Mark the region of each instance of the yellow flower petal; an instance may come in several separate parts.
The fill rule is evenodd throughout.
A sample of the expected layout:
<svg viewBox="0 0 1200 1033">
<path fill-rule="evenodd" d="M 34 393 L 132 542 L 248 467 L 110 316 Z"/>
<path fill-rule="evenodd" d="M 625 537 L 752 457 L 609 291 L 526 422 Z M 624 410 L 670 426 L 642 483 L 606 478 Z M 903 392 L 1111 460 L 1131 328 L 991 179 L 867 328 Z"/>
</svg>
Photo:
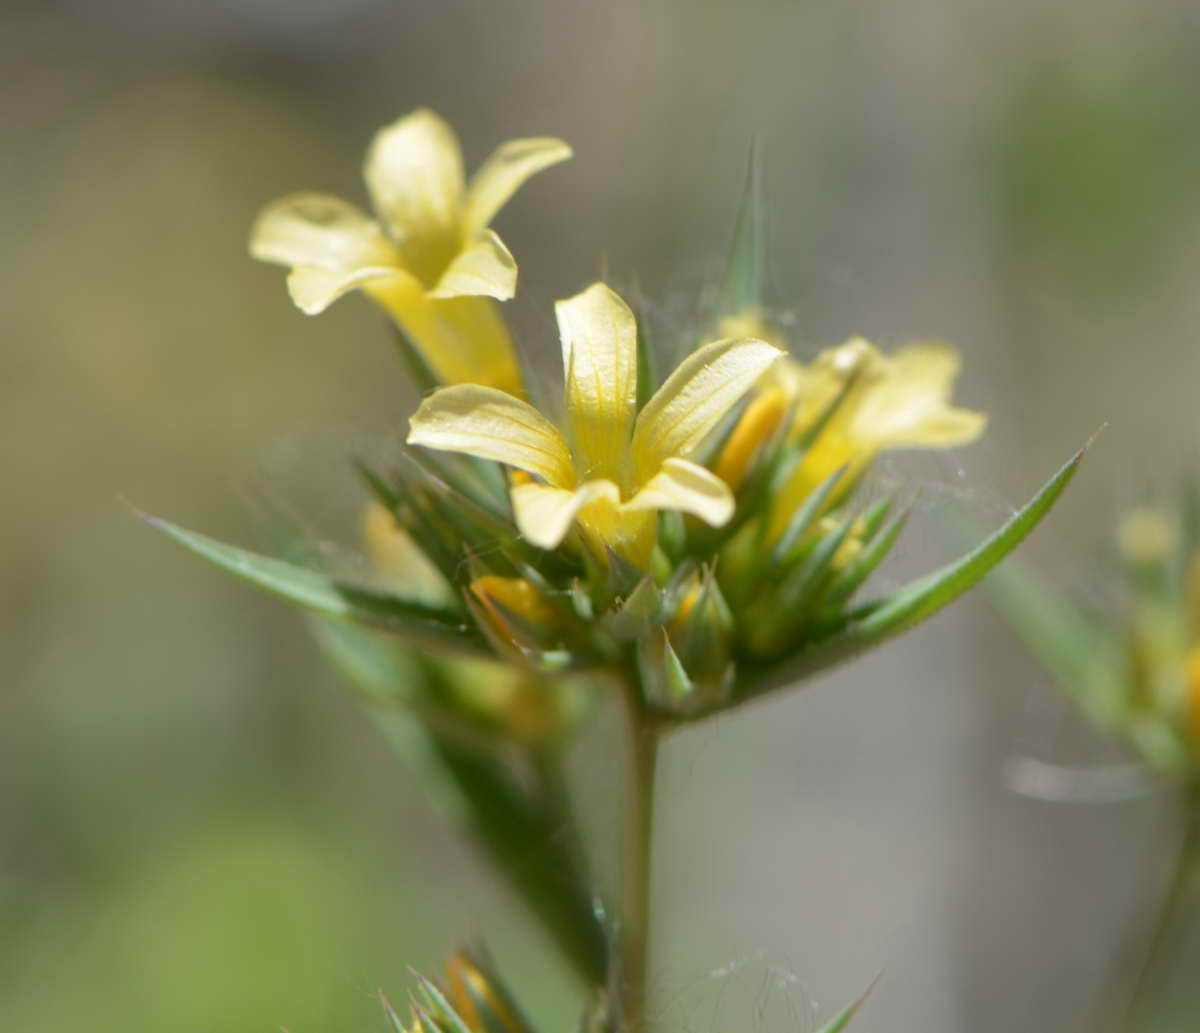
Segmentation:
<svg viewBox="0 0 1200 1033">
<path fill-rule="evenodd" d="M 495 302 L 485 297 L 431 298 L 420 284 L 410 278 L 379 281 L 368 286 L 368 293 L 388 311 L 409 337 L 439 381 L 447 385 L 476 383 L 518 395 L 522 394 L 522 379 L 513 343 Z"/>
<path fill-rule="evenodd" d="M 726 483 L 709 470 L 690 461 L 678 458 L 668 458 L 662 467 L 629 502 L 622 507 L 624 511 L 676 510 L 694 515 L 712 526 L 722 526 L 733 516 L 735 503 L 733 496 Z"/>
<path fill-rule="evenodd" d="M 283 198 L 266 207 L 257 218 L 251 232 L 250 253 L 256 259 L 294 267 L 309 266 L 332 272 L 350 272 L 366 267 L 393 266 L 399 263 L 399 253 L 376 222 L 354 205 L 334 197 L 305 193 Z"/>
<path fill-rule="evenodd" d="M 488 296 L 501 300 L 508 300 L 515 294 L 517 268 L 514 258 L 497 235 L 492 230 L 484 230 L 453 259 L 430 294 L 435 298 L 449 298 L 461 296 Z"/>
<path fill-rule="evenodd" d="M 364 173 L 374 206 L 404 254 L 406 262 L 427 284 L 434 282 L 461 244 L 461 220 L 464 186 L 461 150 L 453 129 L 439 116 L 427 109 L 419 109 L 377 132 L 368 153 Z"/>
<path fill-rule="evenodd" d="M 310 266 L 302 266 L 293 269 L 287 279 L 288 290 L 296 306 L 309 315 L 320 314 L 334 301 L 353 289 L 384 286 L 398 290 L 405 284 L 411 282 L 411 277 L 402 270 L 386 267 L 366 267 L 343 272 L 334 272 Z"/>
<path fill-rule="evenodd" d="M 557 429 L 530 405 L 500 390 L 473 384 L 462 384 L 438 390 L 424 400 L 411 419 L 408 442 L 440 450 L 462 453 L 507 464 L 540 476 L 554 486 L 572 488 L 575 482 L 569 451 Z"/>
<path fill-rule="evenodd" d="M 512 488 L 511 497 L 514 514 L 519 530 L 529 543 L 544 549 L 554 549 L 562 542 L 581 510 L 592 504 L 603 503 L 614 510 L 619 503 L 619 492 L 616 484 L 607 480 L 592 480 L 574 490 L 534 483 L 517 485 Z"/>
<path fill-rule="evenodd" d="M 624 466 L 636 405 L 637 379 L 637 331 L 635 317 L 623 300 L 605 284 L 597 283 L 575 297 L 556 303 L 556 314 L 562 343 L 567 417 L 577 467 L 582 478 L 604 477 L 619 482 L 624 481 Z"/>
<path fill-rule="evenodd" d="M 684 360 L 649 401 L 638 417 L 632 444 L 637 480 L 643 484 L 656 474 L 667 458 L 685 455 L 696 448 L 727 412 L 783 352 L 779 349 L 756 338 L 713 342 L 698 349 Z"/>
<path fill-rule="evenodd" d="M 864 392 L 854 414 L 851 435 L 882 449 L 918 447 L 945 448 L 972 442 L 982 434 L 987 420 L 983 414 L 950 406 L 949 400 L 960 365 L 957 353 L 947 345 L 928 343 L 908 346 L 887 359 L 877 381 L 864 386 Z"/>
<path fill-rule="evenodd" d="M 503 144 L 485 161 L 472 178 L 466 197 L 464 221 L 468 233 L 475 232 L 488 226 L 496 214 L 528 178 L 540 171 L 573 156 L 571 148 L 563 141 L 548 137 L 514 139 Z"/>
</svg>

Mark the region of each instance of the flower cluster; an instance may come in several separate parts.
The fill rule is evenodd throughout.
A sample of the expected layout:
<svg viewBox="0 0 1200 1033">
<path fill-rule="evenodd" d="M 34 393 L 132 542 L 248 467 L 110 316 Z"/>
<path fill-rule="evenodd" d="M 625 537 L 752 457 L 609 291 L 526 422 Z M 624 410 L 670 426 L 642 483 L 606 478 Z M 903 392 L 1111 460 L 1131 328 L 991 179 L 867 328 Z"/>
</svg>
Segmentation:
<svg viewBox="0 0 1200 1033">
<path fill-rule="evenodd" d="M 516 292 L 517 263 L 489 223 L 525 179 L 571 155 L 562 141 L 540 137 L 504 143 L 467 184 L 457 138 L 441 118 L 422 109 L 380 131 L 370 149 L 364 174 L 379 221 L 352 204 L 319 194 L 296 194 L 267 207 L 252 230 L 251 254 L 289 267 L 288 288 L 298 307 L 314 315 L 351 290 L 361 290 L 385 313 L 424 397 L 408 422 L 402 458 L 387 468 L 358 463 L 365 490 L 363 532 L 377 576 L 350 581 L 325 565 L 321 551 L 289 539 L 286 559 L 256 554 L 158 520 L 157 526 L 197 554 L 311 612 L 320 643 L 359 688 L 365 705 L 405 756 L 435 769 L 452 806 L 588 986 L 612 998 L 589 1029 L 638 1029 L 644 1026 L 651 820 L 656 746 L 673 729 L 746 702 L 872 647 L 922 622 L 974 585 L 1036 526 L 1072 477 L 1080 456 L 1071 460 L 1004 526 L 956 561 L 884 596 L 861 600 L 860 592 L 896 542 L 906 518 L 887 497 L 866 503 L 858 489 L 879 454 L 895 449 L 943 449 L 967 444 L 983 433 L 984 416 L 950 403 L 959 359 L 947 344 L 917 343 L 889 354 L 858 338 L 804 360 L 790 356 L 778 328 L 763 317 L 761 207 L 753 180 L 743 199 L 721 303 L 700 339 L 667 342 L 683 359 L 667 370 L 642 316 L 607 283 L 596 283 L 555 305 L 563 375 L 562 398 L 543 397 L 526 381 L 498 304 Z M 573 727 L 606 698 L 623 702 L 629 719 L 632 790 L 621 903 L 611 909 L 599 898 L 566 782 L 564 757 Z M 478 958 L 452 961 L 447 992 L 423 981 L 411 1033 L 528 1033 L 511 1000 Z M 851 1008 L 827 1028 L 841 1030 Z"/>
<path fill-rule="evenodd" d="M 1200 487 L 1188 484 L 1176 505 L 1140 506 L 1125 513 L 1115 529 L 1113 562 L 1108 567 L 1120 589 L 1109 606 L 1096 598 L 1076 599 L 1066 596 L 1019 564 L 997 571 L 989 585 L 993 600 L 1015 629 L 1094 724 L 1126 745 L 1150 770 L 1200 785 Z"/>
</svg>

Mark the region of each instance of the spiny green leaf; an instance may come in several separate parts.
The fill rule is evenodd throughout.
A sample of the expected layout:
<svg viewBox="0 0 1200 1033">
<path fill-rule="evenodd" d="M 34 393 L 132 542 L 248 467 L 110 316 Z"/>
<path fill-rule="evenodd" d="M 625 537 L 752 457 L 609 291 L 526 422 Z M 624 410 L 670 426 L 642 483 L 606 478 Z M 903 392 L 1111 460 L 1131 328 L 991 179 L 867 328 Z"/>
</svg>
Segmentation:
<svg viewBox="0 0 1200 1033">
<path fill-rule="evenodd" d="M 841 605 L 850 599 L 857 590 L 890 552 L 907 521 L 908 511 L 899 514 L 884 527 L 869 543 L 857 559 L 846 568 L 832 587 L 826 599 L 826 605 Z"/>
<path fill-rule="evenodd" d="M 729 705 L 737 705 L 783 687 L 799 679 L 848 660 L 926 620 L 976 584 L 1032 531 L 1055 503 L 1075 473 L 1087 449 L 1086 445 L 1047 482 L 1029 503 L 987 540 L 958 560 L 876 602 L 860 608 L 838 627 L 837 631 L 789 658 L 755 671 L 751 667 L 744 671 L 740 688 Z M 709 707 L 685 716 L 684 720 L 696 720 L 711 712 Z"/>
<path fill-rule="evenodd" d="M 417 993 L 421 998 L 427 1011 L 439 1020 L 443 1020 L 450 1027 L 451 1033 L 472 1033 L 471 1029 L 453 1007 L 439 988 L 432 981 L 420 974 L 413 972 L 417 982 Z"/>
<path fill-rule="evenodd" d="M 761 183 L 760 160 L 761 143 L 756 137 L 751 143 L 743 189 L 736 218 L 733 242 L 722 292 L 720 315 L 731 315 L 749 308 L 761 308 L 763 300 L 767 243 L 766 214 Z"/>
<path fill-rule="evenodd" d="M 343 583 L 323 573 L 236 547 L 152 516 L 141 514 L 149 524 L 197 555 L 279 597 L 324 616 L 394 633 L 413 641 L 462 652 L 486 654 L 477 633 L 455 612 L 425 603 L 399 597 L 374 589 Z"/>
<path fill-rule="evenodd" d="M 783 533 L 771 551 L 770 564 L 773 567 L 784 563 L 792 549 L 809 528 L 823 509 L 826 501 L 845 472 L 847 466 L 843 465 L 830 474 L 808 497 L 789 521 Z"/>
<path fill-rule="evenodd" d="M 817 1033 L 841 1033 L 861 1008 L 877 984 L 880 977 L 878 975 L 859 998 L 820 1029 Z"/>
<path fill-rule="evenodd" d="M 844 542 L 854 524 L 856 515 L 848 515 L 835 530 L 824 536 L 812 551 L 788 576 L 780 590 L 780 602 L 786 610 L 801 613 L 813 604 L 819 591 L 828 580 L 829 567 L 838 550 Z"/>
</svg>

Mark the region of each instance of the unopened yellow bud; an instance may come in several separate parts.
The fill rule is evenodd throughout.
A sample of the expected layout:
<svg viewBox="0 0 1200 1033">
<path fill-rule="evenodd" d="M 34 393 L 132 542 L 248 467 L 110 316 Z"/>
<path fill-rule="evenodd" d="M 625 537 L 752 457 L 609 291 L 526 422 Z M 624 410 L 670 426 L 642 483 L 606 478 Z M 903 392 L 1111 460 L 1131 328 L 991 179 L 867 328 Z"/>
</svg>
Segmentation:
<svg viewBox="0 0 1200 1033">
<path fill-rule="evenodd" d="M 557 614 L 540 592 L 526 579 L 485 575 L 471 582 L 470 591 L 486 610 L 496 632 L 508 642 L 530 644 L 529 628 L 552 630 Z M 513 626 L 519 621 L 520 627 Z"/>
<path fill-rule="evenodd" d="M 447 989 L 450 1003 L 472 1033 L 479 1033 L 494 1029 L 497 1023 L 510 1033 L 520 1033 L 526 1027 L 515 1015 L 502 994 L 498 992 L 492 981 L 466 953 L 458 952 L 446 964 Z"/>
<path fill-rule="evenodd" d="M 753 459 L 760 448 L 782 423 L 788 409 L 788 401 L 783 391 L 774 388 L 762 392 L 750 402 L 720 454 L 714 472 L 733 489 L 737 489 L 743 482 Z"/>
<path fill-rule="evenodd" d="M 362 520 L 362 533 L 369 556 L 376 568 L 397 582 L 397 586 L 407 597 L 429 602 L 443 602 L 449 597 L 449 589 L 443 577 L 405 530 L 398 524 L 394 515 L 377 500 L 372 500 L 365 509 Z"/>
<path fill-rule="evenodd" d="M 1170 519 L 1161 511 L 1146 507 L 1139 507 L 1128 513 L 1119 525 L 1117 536 L 1118 545 L 1125 558 L 1132 564 L 1139 566 L 1148 566 L 1162 563 L 1169 555 L 1175 543 L 1175 529 Z"/>
<path fill-rule="evenodd" d="M 1188 728 L 1198 749 L 1200 749 L 1200 647 L 1194 647 L 1190 652 L 1186 660 L 1186 675 L 1187 689 L 1186 712 Z"/>
</svg>

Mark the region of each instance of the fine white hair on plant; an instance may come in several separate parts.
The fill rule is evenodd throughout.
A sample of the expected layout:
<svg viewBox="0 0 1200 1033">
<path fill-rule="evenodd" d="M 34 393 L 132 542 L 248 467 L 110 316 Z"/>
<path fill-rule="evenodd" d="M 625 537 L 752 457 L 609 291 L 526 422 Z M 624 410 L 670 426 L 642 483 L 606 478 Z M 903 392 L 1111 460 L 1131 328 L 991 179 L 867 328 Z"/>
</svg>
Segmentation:
<svg viewBox="0 0 1200 1033">
<path fill-rule="evenodd" d="M 697 976 L 682 979 L 668 991 L 664 990 L 656 1021 L 660 1027 L 677 1029 L 682 1033 L 811 1033 L 820 1027 L 822 1017 L 820 1004 L 806 991 L 803 980 L 794 967 L 772 957 L 763 949 L 730 959 Z"/>
</svg>

